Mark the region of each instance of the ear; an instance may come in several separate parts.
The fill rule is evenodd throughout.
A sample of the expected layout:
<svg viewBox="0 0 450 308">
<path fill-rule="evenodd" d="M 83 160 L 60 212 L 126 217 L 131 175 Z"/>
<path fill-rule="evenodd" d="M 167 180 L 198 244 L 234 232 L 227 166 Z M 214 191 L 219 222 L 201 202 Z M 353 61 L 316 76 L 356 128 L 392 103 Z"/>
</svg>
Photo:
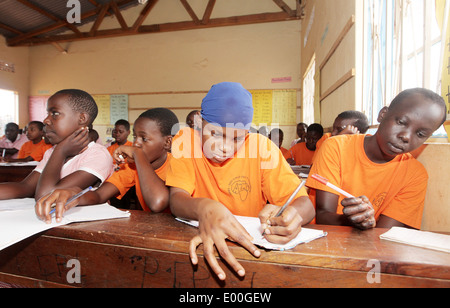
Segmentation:
<svg viewBox="0 0 450 308">
<path fill-rule="evenodd" d="M 88 125 L 90 122 L 90 118 L 89 114 L 85 112 L 81 112 L 79 115 L 79 125 L 85 127 L 83 126 L 88 126 Z"/>
<path fill-rule="evenodd" d="M 170 136 L 166 136 L 165 139 L 164 149 L 169 152 L 171 151 L 173 136 L 169 135 Z"/>
<path fill-rule="evenodd" d="M 380 124 L 381 122 L 386 115 L 388 111 L 388 107 L 384 107 L 380 110 L 377 120 Z"/>
</svg>

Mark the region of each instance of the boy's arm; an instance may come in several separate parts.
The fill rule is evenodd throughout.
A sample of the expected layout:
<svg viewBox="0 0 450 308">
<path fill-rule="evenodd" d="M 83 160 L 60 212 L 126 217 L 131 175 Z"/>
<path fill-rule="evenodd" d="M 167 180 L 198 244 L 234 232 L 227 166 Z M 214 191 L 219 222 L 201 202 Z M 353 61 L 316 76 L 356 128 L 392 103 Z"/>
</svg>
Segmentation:
<svg viewBox="0 0 450 308">
<path fill-rule="evenodd" d="M 145 185 L 145 189 L 141 189 L 144 200 L 152 212 L 160 212 L 166 209 L 169 204 L 169 190 L 165 183 L 155 172 L 149 161 L 151 161 L 140 148 L 131 146 L 121 146 L 114 152 L 114 156 L 124 154 L 129 157 L 132 157 L 138 171 L 138 175 L 141 185 Z"/>
<path fill-rule="evenodd" d="M 170 191 L 170 205 L 172 213 L 176 216 L 190 219 L 199 220 L 199 235 L 193 238 L 190 243 L 190 253 L 191 261 L 195 265 L 199 262 L 196 253 L 197 246 L 203 243 L 203 247 L 204 255 L 212 269 L 221 280 L 225 280 L 225 273 L 219 265 L 214 254 L 214 245 L 222 258 L 241 276 L 245 276 L 245 271 L 230 251 L 225 241 L 228 237 L 240 244 L 256 257 L 260 257 L 260 252 L 255 245 L 251 244 L 251 237 L 247 232 L 226 207 L 220 203 L 210 199 L 204 198 L 192 198 L 185 190 L 171 186 Z"/>
<path fill-rule="evenodd" d="M 40 176 L 40 172 L 32 171 L 26 178 L 20 182 L 14 182 L 0 183 L 0 200 L 20 198 L 34 197 L 36 186 L 38 182 Z"/>
</svg>

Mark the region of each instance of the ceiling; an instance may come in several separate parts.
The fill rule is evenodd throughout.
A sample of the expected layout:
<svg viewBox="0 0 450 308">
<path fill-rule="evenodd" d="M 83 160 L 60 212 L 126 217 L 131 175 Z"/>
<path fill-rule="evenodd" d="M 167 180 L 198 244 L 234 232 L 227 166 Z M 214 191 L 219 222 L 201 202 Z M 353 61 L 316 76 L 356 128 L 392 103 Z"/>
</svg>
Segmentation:
<svg viewBox="0 0 450 308">
<path fill-rule="evenodd" d="M 44 44 L 52 44 L 58 48 L 62 47 L 57 43 L 90 39 L 119 36 L 184 30 L 247 24 L 302 19 L 302 0 L 296 0 L 292 6 L 292 0 L 271 0 L 279 11 L 259 13 L 234 14 L 213 18 L 213 12 L 217 2 L 230 0 L 203 0 L 206 2 L 204 11 L 196 13 L 188 0 L 176 0 L 190 18 L 180 21 L 162 22 L 151 24 L 145 23 L 146 18 L 158 2 L 167 0 L 16 0 L 0 0 L 0 34 L 4 36 L 9 46 L 30 46 Z M 102 29 L 101 25 L 107 15 L 117 19 L 117 28 Z M 129 9 L 139 10 L 135 18 L 126 20 L 124 13 Z M 79 16 L 75 23 L 69 23 L 67 16 L 75 17 Z M 92 24 L 87 30 L 85 25 Z"/>
</svg>

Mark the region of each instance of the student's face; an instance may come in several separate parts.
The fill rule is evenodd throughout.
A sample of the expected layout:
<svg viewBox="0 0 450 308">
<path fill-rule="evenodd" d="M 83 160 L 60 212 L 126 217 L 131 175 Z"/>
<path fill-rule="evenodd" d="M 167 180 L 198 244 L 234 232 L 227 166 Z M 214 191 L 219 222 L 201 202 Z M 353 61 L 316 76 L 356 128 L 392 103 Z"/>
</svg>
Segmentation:
<svg viewBox="0 0 450 308">
<path fill-rule="evenodd" d="M 303 139 L 304 138 L 306 137 L 306 133 L 307 129 L 306 130 L 305 125 L 301 124 L 302 125 L 297 125 L 297 133 L 298 137 Z"/>
<path fill-rule="evenodd" d="M 151 163 L 155 161 L 159 158 L 163 156 L 164 152 L 170 151 L 172 136 L 163 136 L 159 127 L 156 121 L 146 118 L 142 117 L 137 119 L 134 124 L 133 129 L 133 135 L 134 141 L 133 146 L 141 148 Z"/>
<path fill-rule="evenodd" d="M 115 139 L 117 143 L 122 144 L 124 144 L 127 140 L 128 137 L 130 133 L 130 131 L 126 129 L 124 125 L 116 125 L 112 133 L 112 135 Z"/>
<path fill-rule="evenodd" d="M 13 142 L 15 141 L 19 132 L 19 131 L 15 126 L 11 125 L 7 125 L 5 129 L 5 135 L 7 138 L 8 139 Z"/>
<path fill-rule="evenodd" d="M 269 135 L 269 139 L 273 142 L 280 148 L 282 146 L 283 140 L 284 135 L 277 133 L 270 133 Z"/>
<path fill-rule="evenodd" d="M 337 135 L 344 130 L 347 126 L 351 125 L 354 126 L 357 121 L 358 120 L 352 119 L 346 119 L 336 118 L 333 124 L 333 129 L 331 133 L 332 136 L 336 136 Z"/>
<path fill-rule="evenodd" d="M 425 99 L 420 95 L 415 95 L 406 98 L 396 106 L 390 110 L 385 107 L 380 112 L 378 119 L 380 124 L 376 134 L 376 140 L 381 151 L 387 159 L 392 159 L 397 155 L 410 152 L 421 146 L 433 133 L 440 125 L 444 115 L 444 111 L 442 107 Z"/>
<path fill-rule="evenodd" d="M 202 146 L 204 155 L 210 160 L 215 163 L 222 163 L 233 156 L 245 143 L 245 138 L 248 133 L 248 130 L 236 128 L 226 128 L 212 125 L 205 121 L 202 122 Z"/>
<path fill-rule="evenodd" d="M 43 135 L 43 131 L 39 129 L 38 125 L 37 125 L 33 123 L 28 126 L 26 136 L 27 134 L 27 138 L 32 141 L 39 141 L 42 139 Z"/>
<path fill-rule="evenodd" d="M 306 137 L 306 146 L 309 150 L 314 151 L 316 150 L 316 144 L 317 142 L 321 137 L 319 133 L 314 131 L 309 131 L 311 132 L 307 132 Z"/>
<path fill-rule="evenodd" d="M 51 144 L 57 144 L 78 129 L 86 125 L 87 124 L 85 120 L 86 115 L 73 110 L 67 101 L 68 96 L 64 94 L 53 95 L 48 101 L 47 106 L 47 116 L 43 122 L 45 125 L 44 130 Z"/>
</svg>

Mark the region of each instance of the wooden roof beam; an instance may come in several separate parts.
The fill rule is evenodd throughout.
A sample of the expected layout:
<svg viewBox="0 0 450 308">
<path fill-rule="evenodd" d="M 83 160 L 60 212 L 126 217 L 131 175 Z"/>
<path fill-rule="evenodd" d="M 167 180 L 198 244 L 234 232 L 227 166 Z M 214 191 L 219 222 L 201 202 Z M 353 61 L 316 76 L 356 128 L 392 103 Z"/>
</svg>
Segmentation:
<svg viewBox="0 0 450 308">
<path fill-rule="evenodd" d="M 180 0 L 180 1 L 183 5 L 186 10 L 194 22 L 196 24 L 200 24 L 200 20 L 199 19 L 190 5 L 187 1 L 188 0 Z"/>
<path fill-rule="evenodd" d="M 214 7 L 216 0 L 209 0 L 208 4 L 205 10 L 201 23 L 204 25 L 208 24 Z"/>
<path fill-rule="evenodd" d="M 140 14 L 131 28 L 132 33 L 133 32 L 137 32 L 139 27 L 140 27 L 147 17 L 150 12 L 158 1 L 159 0 L 149 0 L 145 6 L 142 10 Z"/>
<path fill-rule="evenodd" d="M 283 0 L 274 0 L 272 1 L 276 4 L 285 12 L 290 16 L 294 16 L 296 15 L 296 11 L 291 9 Z"/>
</svg>

